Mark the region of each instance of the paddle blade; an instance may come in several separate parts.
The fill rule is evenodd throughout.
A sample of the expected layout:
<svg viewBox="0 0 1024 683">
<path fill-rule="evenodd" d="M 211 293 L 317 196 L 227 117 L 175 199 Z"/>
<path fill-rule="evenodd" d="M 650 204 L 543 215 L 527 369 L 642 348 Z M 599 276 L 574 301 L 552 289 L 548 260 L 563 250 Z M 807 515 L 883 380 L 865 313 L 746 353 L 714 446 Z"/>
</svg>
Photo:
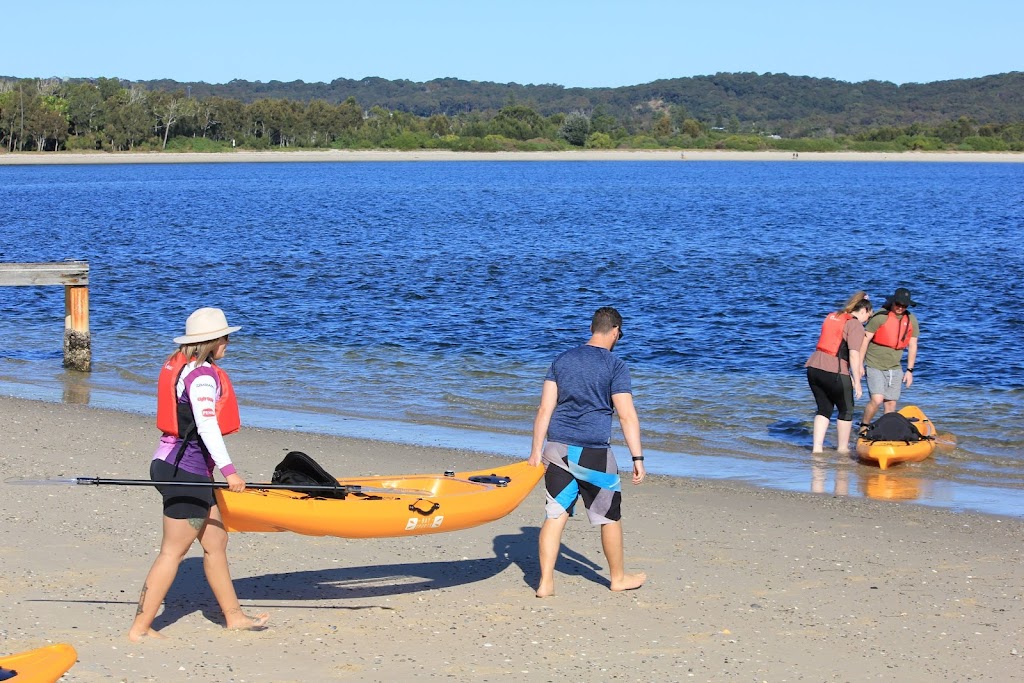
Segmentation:
<svg viewBox="0 0 1024 683">
<path fill-rule="evenodd" d="M 39 480 L 27 479 L 18 479 L 10 478 L 5 480 L 6 484 L 27 485 L 76 485 L 80 483 L 77 477 L 68 477 L 66 478 L 55 478 Z"/>
<path fill-rule="evenodd" d="M 936 449 L 942 452 L 950 452 L 956 449 L 957 445 L 957 438 L 955 434 L 949 433 L 937 433 L 935 437 Z"/>
</svg>

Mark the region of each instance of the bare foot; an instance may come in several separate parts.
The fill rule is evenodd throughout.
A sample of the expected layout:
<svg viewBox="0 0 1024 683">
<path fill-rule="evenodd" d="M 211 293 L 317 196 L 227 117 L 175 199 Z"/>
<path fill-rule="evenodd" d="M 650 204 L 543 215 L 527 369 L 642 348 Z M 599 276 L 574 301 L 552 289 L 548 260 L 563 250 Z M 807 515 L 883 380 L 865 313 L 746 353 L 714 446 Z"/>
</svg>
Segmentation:
<svg viewBox="0 0 1024 683">
<path fill-rule="evenodd" d="M 543 598 L 550 597 L 554 595 L 554 587 L 553 582 L 544 582 L 542 581 L 538 587 L 535 595 L 538 598 Z"/>
<path fill-rule="evenodd" d="M 849 455 L 851 453 L 850 452 L 849 448 L 841 449 L 837 449 L 837 454 L 845 455 Z"/>
<path fill-rule="evenodd" d="M 254 617 L 250 617 L 240 612 L 239 613 L 240 618 L 231 620 L 225 627 L 231 630 L 240 630 L 257 631 L 264 630 L 269 619 L 269 613 L 262 613 Z"/>
<path fill-rule="evenodd" d="M 641 572 L 634 574 L 625 574 L 621 580 L 612 582 L 610 588 L 613 591 L 624 591 L 637 589 L 641 587 L 645 581 L 647 577 L 646 573 Z"/>
<path fill-rule="evenodd" d="M 812 454 L 822 454 L 823 452 L 824 451 L 820 448 L 812 448 Z"/>
<path fill-rule="evenodd" d="M 148 638 L 161 639 L 166 639 L 168 637 L 150 627 L 148 630 L 142 633 L 136 633 L 129 631 L 128 637 L 131 642 L 140 642 Z"/>
</svg>

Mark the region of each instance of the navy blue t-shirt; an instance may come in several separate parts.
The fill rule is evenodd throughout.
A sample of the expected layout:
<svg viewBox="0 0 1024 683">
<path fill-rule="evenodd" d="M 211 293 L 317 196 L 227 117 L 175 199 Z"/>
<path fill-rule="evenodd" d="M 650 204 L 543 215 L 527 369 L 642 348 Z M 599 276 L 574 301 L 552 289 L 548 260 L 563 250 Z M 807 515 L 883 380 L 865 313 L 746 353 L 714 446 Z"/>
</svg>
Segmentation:
<svg viewBox="0 0 1024 683">
<path fill-rule="evenodd" d="M 612 394 L 632 393 L 630 375 L 626 364 L 604 348 L 588 345 L 583 345 L 560 354 L 551 365 L 544 379 L 556 382 L 558 390 L 558 400 L 549 425 L 547 437 L 550 441 L 591 448 L 609 448 L 613 409 Z"/>
</svg>

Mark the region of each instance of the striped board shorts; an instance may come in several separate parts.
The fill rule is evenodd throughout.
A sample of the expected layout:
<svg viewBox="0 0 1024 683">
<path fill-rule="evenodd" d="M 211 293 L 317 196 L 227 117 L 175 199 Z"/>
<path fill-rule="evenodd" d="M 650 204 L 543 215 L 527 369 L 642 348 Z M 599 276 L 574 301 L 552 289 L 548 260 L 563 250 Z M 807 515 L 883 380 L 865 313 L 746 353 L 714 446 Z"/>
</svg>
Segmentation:
<svg viewBox="0 0 1024 683">
<path fill-rule="evenodd" d="M 589 448 L 548 441 L 544 447 L 543 460 L 548 465 L 545 474 L 546 518 L 555 519 L 566 513 L 572 516 L 577 498 L 582 497 L 590 521 L 594 526 L 617 522 L 621 519 L 621 484 L 616 461 L 610 448 Z"/>
</svg>

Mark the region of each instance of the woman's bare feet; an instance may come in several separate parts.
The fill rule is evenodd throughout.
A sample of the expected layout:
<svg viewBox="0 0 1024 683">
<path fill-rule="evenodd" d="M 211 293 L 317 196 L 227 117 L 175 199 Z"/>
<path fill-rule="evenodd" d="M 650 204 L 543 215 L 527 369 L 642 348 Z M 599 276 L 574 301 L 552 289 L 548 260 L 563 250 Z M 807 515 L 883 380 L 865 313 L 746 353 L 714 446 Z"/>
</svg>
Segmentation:
<svg viewBox="0 0 1024 683">
<path fill-rule="evenodd" d="M 546 582 L 542 581 L 539 585 L 535 594 L 537 598 L 544 598 L 549 597 L 554 595 L 554 587 L 553 582 Z"/>
<path fill-rule="evenodd" d="M 262 613 L 253 617 L 246 616 L 240 609 L 230 616 L 226 615 L 227 621 L 226 628 L 233 630 L 247 630 L 256 631 L 264 629 L 269 620 L 269 613 Z"/>
<path fill-rule="evenodd" d="M 144 632 L 136 633 L 129 630 L 128 637 L 131 642 L 140 642 L 146 639 L 152 638 L 157 639 L 166 639 L 168 637 L 151 628 L 150 628 Z"/>
<path fill-rule="evenodd" d="M 634 574 L 625 574 L 620 581 L 612 581 L 610 589 L 617 592 L 637 589 L 641 587 L 645 581 L 647 577 L 646 573 L 641 572 Z"/>
</svg>

